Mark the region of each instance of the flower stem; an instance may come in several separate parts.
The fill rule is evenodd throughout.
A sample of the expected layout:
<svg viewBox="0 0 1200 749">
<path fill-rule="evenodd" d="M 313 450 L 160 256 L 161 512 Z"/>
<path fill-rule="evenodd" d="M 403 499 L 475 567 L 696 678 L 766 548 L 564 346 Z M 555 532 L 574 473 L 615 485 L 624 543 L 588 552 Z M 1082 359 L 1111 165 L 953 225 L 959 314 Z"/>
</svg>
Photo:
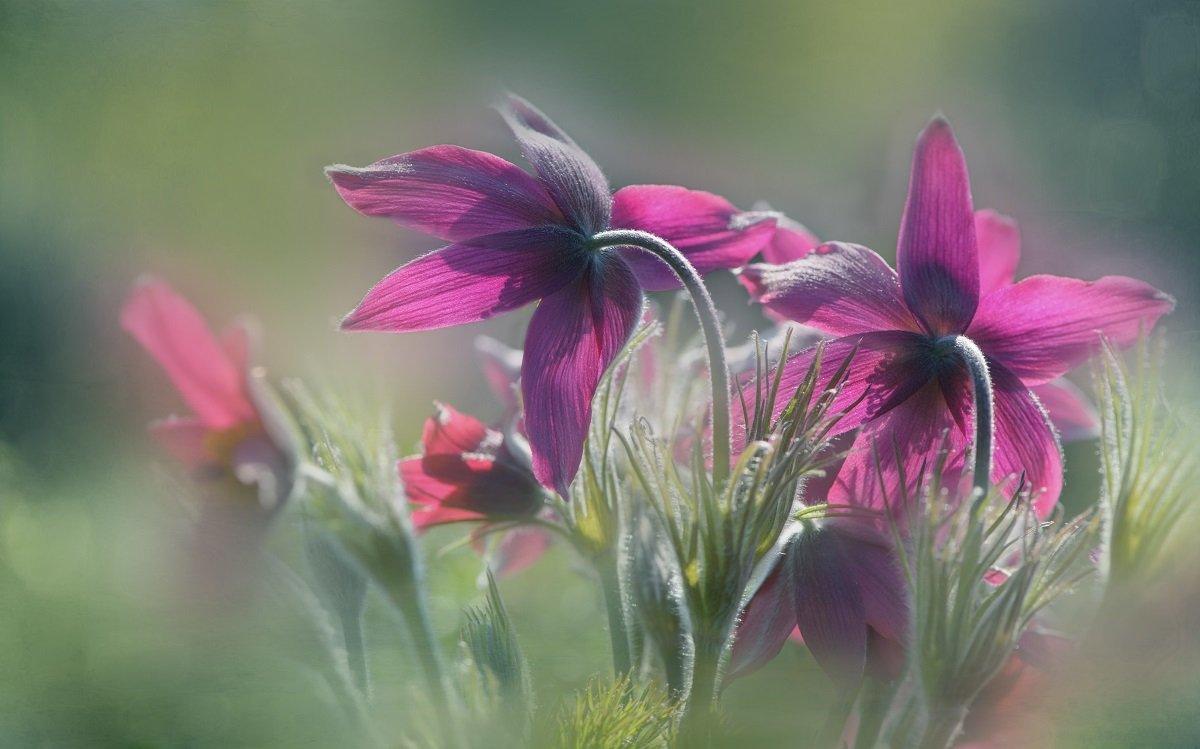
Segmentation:
<svg viewBox="0 0 1200 749">
<path fill-rule="evenodd" d="M 688 291 L 700 322 L 707 349 L 712 390 L 713 420 L 713 480 L 718 487 L 728 479 L 730 463 L 730 404 L 729 379 L 724 344 L 715 305 L 697 271 L 685 257 L 666 240 L 644 231 L 620 229 L 601 232 L 592 237 L 591 244 L 594 249 L 619 246 L 634 246 L 650 252 L 667 264 Z"/>
<path fill-rule="evenodd" d="M 714 731 L 718 724 L 716 708 L 717 693 L 719 688 L 721 659 L 724 651 L 724 638 L 698 633 L 693 633 L 694 649 L 691 682 L 680 723 L 680 746 L 707 746 L 712 744 Z"/>
<path fill-rule="evenodd" d="M 975 423 L 975 453 L 973 475 L 973 484 L 979 495 L 986 496 L 990 487 L 990 478 L 992 462 L 994 427 L 994 410 L 993 387 L 986 359 L 983 353 L 975 343 L 964 335 L 953 336 L 952 344 L 957 354 L 962 358 L 971 376 L 973 384 Z"/>
<path fill-rule="evenodd" d="M 598 562 L 597 567 L 601 580 L 611 642 L 614 672 L 617 679 L 628 675 L 633 668 L 628 635 L 626 611 L 616 558 L 606 558 Z"/>
</svg>

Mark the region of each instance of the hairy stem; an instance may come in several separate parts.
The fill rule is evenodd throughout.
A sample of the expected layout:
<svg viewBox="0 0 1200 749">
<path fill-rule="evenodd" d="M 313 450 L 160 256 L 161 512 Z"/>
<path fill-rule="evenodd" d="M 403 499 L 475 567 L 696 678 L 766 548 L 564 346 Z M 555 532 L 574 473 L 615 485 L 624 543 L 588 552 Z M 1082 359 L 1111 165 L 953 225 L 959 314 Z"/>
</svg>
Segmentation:
<svg viewBox="0 0 1200 749">
<path fill-rule="evenodd" d="M 709 746 L 712 742 L 714 730 L 717 726 L 716 700 L 719 688 L 721 658 L 724 650 L 724 638 L 698 633 L 694 633 L 694 654 L 690 687 L 685 703 L 680 726 L 680 746 Z"/>
<path fill-rule="evenodd" d="M 620 678 L 629 674 L 633 668 L 628 633 L 626 611 L 620 579 L 615 558 L 606 558 L 597 564 L 602 586 L 602 590 L 607 616 L 612 649 L 612 657 L 615 676 Z"/>
<path fill-rule="evenodd" d="M 724 343 L 715 306 L 704 284 L 696 270 L 680 252 L 665 240 L 647 232 L 635 230 L 610 230 L 592 236 L 591 244 L 594 249 L 618 246 L 634 246 L 650 252 L 667 264 L 688 291 L 700 322 L 707 349 L 709 369 L 712 387 L 713 457 L 713 479 L 717 486 L 723 485 L 728 478 L 730 465 L 730 404 L 729 380 Z"/>
<path fill-rule="evenodd" d="M 965 363 L 972 379 L 973 385 L 975 424 L 975 453 L 973 479 L 974 486 L 978 493 L 986 495 L 989 491 L 993 449 L 994 423 L 994 410 L 993 387 L 985 356 L 975 343 L 965 336 L 959 335 L 953 337 L 952 344 L 955 351 Z"/>
</svg>

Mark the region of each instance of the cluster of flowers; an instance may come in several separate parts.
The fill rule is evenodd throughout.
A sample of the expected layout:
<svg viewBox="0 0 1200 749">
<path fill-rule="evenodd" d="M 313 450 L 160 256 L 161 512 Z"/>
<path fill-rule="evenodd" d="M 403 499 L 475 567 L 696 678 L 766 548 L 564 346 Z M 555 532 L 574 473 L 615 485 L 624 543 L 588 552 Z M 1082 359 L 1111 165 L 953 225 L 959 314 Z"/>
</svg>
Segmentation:
<svg viewBox="0 0 1200 749">
<path fill-rule="evenodd" d="M 342 200 L 363 215 L 383 217 L 450 243 L 387 274 L 342 321 L 343 330 L 420 331 L 475 322 L 536 303 L 521 351 L 481 337 L 476 352 L 504 415 L 491 425 L 440 403 L 423 427 L 421 454 L 398 461 L 399 484 L 412 509 L 386 532 L 468 521 L 497 575 L 525 569 L 560 536 L 596 567 L 607 600 L 616 669 L 628 675 L 662 672 L 672 697 L 682 704 L 681 740 L 699 736 L 723 685 L 773 659 L 790 637 L 802 642 L 852 701 L 865 678 L 888 684 L 904 679 L 924 643 L 914 613 L 922 605 L 912 572 L 931 505 L 966 516 L 965 526 L 1003 527 L 996 515 L 1022 506 L 1036 527 L 1054 515 L 1063 485 L 1062 440 L 1092 439 L 1100 429 L 1096 410 L 1065 376 L 1103 348 L 1130 345 L 1173 308 L 1172 298 L 1139 280 L 1112 276 L 1089 281 L 1043 275 L 1015 280 L 1021 245 L 1016 222 L 992 210 L 974 210 L 964 156 L 947 121 L 935 118 L 918 137 L 893 268 L 867 246 L 818 239 L 802 225 L 773 210 L 742 210 L 716 194 L 669 185 L 632 185 L 613 191 L 598 165 L 550 119 L 521 98 L 510 97 L 500 108 L 534 174 L 490 153 L 445 144 L 393 156 L 364 167 L 332 166 L 326 171 Z M 216 339 L 191 306 L 160 281 L 139 284 L 123 311 L 122 324 L 160 362 L 195 416 L 156 423 L 151 431 L 175 457 L 209 481 L 232 477 L 257 487 L 262 520 L 271 517 L 297 489 L 312 451 L 250 365 L 244 328 Z M 729 269 L 777 327 L 770 336 L 730 350 L 701 276 Z M 981 590 L 1017 588 L 1034 547 L 1022 551 L 1007 538 L 964 536 L 956 546 L 944 530 L 930 539 L 931 550 L 993 543 Z M 644 295 L 683 288 L 700 319 L 698 337 L 685 334 L 680 305 L 664 315 Z M 1034 652 L 1036 629 L 1023 617 L 1000 650 Z M 999 673 L 1002 660 L 954 699 L 965 707 Z M 927 718 L 925 734 L 953 742 L 962 730 L 960 714 L 947 728 Z M 695 385 L 706 373 L 713 390 L 698 399 Z"/>
</svg>

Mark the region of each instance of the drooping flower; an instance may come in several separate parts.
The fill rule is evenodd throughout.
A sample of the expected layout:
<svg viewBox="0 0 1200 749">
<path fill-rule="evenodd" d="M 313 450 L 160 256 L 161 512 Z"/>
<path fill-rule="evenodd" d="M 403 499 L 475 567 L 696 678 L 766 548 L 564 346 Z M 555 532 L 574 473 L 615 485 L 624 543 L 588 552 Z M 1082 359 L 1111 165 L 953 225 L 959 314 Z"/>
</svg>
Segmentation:
<svg viewBox="0 0 1200 749">
<path fill-rule="evenodd" d="M 899 233 L 897 272 L 869 248 L 831 241 L 802 259 L 780 266 L 750 265 L 740 277 L 754 298 L 779 313 L 838 337 L 825 347 L 826 368 L 832 371 L 854 351 L 849 379 L 838 397 L 847 414 L 838 424 L 843 431 L 862 426 L 855 447 L 829 497 L 834 502 L 859 494 L 876 479 L 876 460 L 894 485 L 901 476 L 916 476 L 933 446 L 948 432 L 949 468 L 962 467 L 973 429 L 972 385 L 965 367 L 950 345 L 957 335 L 968 336 L 985 354 L 994 388 L 995 428 L 992 480 L 1000 481 L 1023 475 L 1040 513 L 1047 513 L 1057 501 L 1062 486 L 1062 461 L 1058 438 L 1031 387 L 1051 382 L 1091 356 L 1104 335 L 1118 346 L 1128 344 L 1174 307 L 1171 297 L 1132 278 L 1109 276 L 1093 282 L 1043 275 L 996 287 L 980 274 L 978 239 L 965 161 L 948 123 L 938 117 L 922 132 L 915 150 L 908 197 Z M 814 352 L 801 352 L 784 364 L 783 387 L 795 387 L 811 365 Z"/>
<path fill-rule="evenodd" d="M 736 208 L 720 196 L 675 186 L 641 185 L 623 188 L 613 195 L 599 166 L 568 136 L 530 103 L 511 95 L 501 111 L 538 176 L 533 177 L 512 163 L 490 154 L 445 144 L 387 158 L 364 168 L 333 166 L 326 170 L 342 198 L 362 214 L 385 217 L 453 243 L 404 265 L 381 280 L 343 321 L 343 329 L 409 331 L 439 328 L 482 320 L 540 300 L 526 335 L 521 381 L 535 476 L 563 494 L 579 467 L 596 385 L 639 321 L 644 291 L 678 287 L 672 271 L 645 250 L 632 247 L 595 248 L 589 241 L 599 232 L 615 228 L 645 230 L 672 242 L 700 272 L 743 265 L 774 237 L 775 220 L 744 221 Z"/>
<path fill-rule="evenodd" d="M 836 517 L 807 521 L 794 533 L 771 562 L 772 566 L 742 611 L 731 655 L 728 678 L 736 678 L 753 672 L 775 657 L 789 638 L 806 645 L 820 666 L 836 681 L 854 684 L 866 671 L 882 679 L 896 678 L 903 666 L 908 617 L 907 585 L 894 548 L 895 538 L 889 523 L 865 517 Z M 823 502 L 844 466 L 844 458 L 827 467 L 824 475 L 808 479 L 803 490 L 806 504 Z M 868 494 L 849 497 L 847 502 L 860 509 L 880 506 L 878 482 Z M 832 449 L 841 453 L 849 443 L 849 434 L 835 440 Z"/>
<path fill-rule="evenodd" d="M 435 413 L 426 422 L 422 436 L 423 454 L 400 460 L 399 469 L 407 497 L 417 508 L 412 511 L 413 524 L 419 530 L 446 523 L 479 520 L 511 520 L 531 517 L 543 506 L 544 492 L 533 474 L 515 433 L 506 435 L 444 404 L 436 404 Z"/>
<path fill-rule="evenodd" d="M 150 432 L 168 453 L 199 478 L 213 481 L 231 477 L 242 483 L 255 486 L 264 510 L 273 511 L 286 499 L 292 485 L 290 464 L 292 452 L 276 411 L 261 393 L 259 380 L 250 368 L 250 336 L 244 324 L 234 325 L 219 339 L 215 337 L 193 305 L 159 279 L 147 278 L 139 281 L 121 309 L 120 323 L 160 365 L 194 414 L 184 417 L 173 416 L 150 424 Z"/>
</svg>

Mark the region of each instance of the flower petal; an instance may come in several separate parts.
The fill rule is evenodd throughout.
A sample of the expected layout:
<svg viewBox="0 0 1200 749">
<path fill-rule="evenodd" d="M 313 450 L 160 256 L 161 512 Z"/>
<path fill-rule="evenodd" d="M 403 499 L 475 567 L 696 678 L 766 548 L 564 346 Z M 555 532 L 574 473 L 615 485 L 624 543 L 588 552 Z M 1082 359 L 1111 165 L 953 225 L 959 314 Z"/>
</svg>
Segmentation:
<svg viewBox="0 0 1200 749">
<path fill-rule="evenodd" d="M 161 445 L 165 451 L 178 461 L 188 470 L 197 470 L 215 463 L 215 458 L 208 449 L 207 440 L 210 429 L 196 417 L 170 417 L 150 424 L 149 431 L 153 439 Z"/>
<path fill-rule="evenodd" d="M 770 242 L 762 249 L 762 258 L 766 263 L 779 265 L 805 257 L 822 243 L 809 229 L 798 222 L 780 214 L 776 219 L 776 230 Z"/>
<path fill-rule="evenodd" d="M 1100 435 L 1099 417 L 1095 407 L 1076 385 L 1063 377 L 1044 384 L 1033 386 L 1031 390 L 1041 403 L 1064 442 L 1081 441 L 1095 439 Z"/>
<path fill-rule="evenodd" d="M 247 395 L 243 371 L 239 370 L 193 306 L 164 282 L 156 279 L 144 279 L 137 284 L 121 311 L 121 324 L 162 367 L 187 404 L 208 428 L 218 430 L 256 419 L 255 411 Z"/>
<path fill-rule="evenodd" d="M 510 94 L 499 110 L 520 144 L 523 154 L 535 168 L 558 207 L 573 227 L 588 236 L 606 229 L 609 223 L 612 199 L 608 183 L 598 165 L 564 132 L 547 117 L 524 99 Z"/>
<path fill-rule="evenodd" d="M 725 678 L 726 682 L 749 674 L 761 668 L 778 654 L 796 626 L 796 616 L 790 588 L 785 582 L 782 556 L 742 611 L 738 623 Z"/>
<path fill-rule="evenodd" d="M 533 457 L 533 472 L 542 483 L 564 495 L 578 468 L 591 416 L 591 401 L 599 380 L 632 333 L 642 314 L 643 296 L 631 269 L 615 252 L 598 256 L 580 280 L 545 298 L 534 314 L 527 332 L 521 382 L 526 413 L 525 422 Z"/>
<path fill-rule="evenodd" d="M 853 577 L 860 590 L 867 622 L 874 630 L 887 640 L 903 642 L 906 635 L 909 610 L 904 576 L 889 538 L 869 524 L 852 520 L 844 519 L 827 524 L 829 531 L 839 534 L 849 561 L 846 573 Z"/>
<path fill-rule="evenodd" d="M 361 169 L 340 164 L 328 167 L 325 172 L 344 201 L 363 215 L 387 217 L 401 225 L 450 241 L 462 241 L 490 234 L 563 222 L 563 217 L 553 200 L 540 183 L 516 165 L 492 154 L 451 145 L 439 145 L 383 159 Z"/>
<path fill-rule="evenodd" d="M 850 362 L 847 376 L 832 406 L 832 411 L 844 413 L 835 429 L 835 434 L 848 432 L 894 408 L 931 381 L 936 372 L 929 360 L 928 340 L 923 335 L 903 331 L 878 331 L 839 338 L 826 343 L 817 380 L 817 392 L 825 390 L 834 376 L 849 357 Z M 783 364 L 779 393 L 771 419 L 778 418 L 792 395 L 804 381 L 816 355 L 817 347 L 811 347 L 789 357 Z M 733 408 L 734 422 L 734 444 L 739 447 L 745 444 L 745 424 L 740 404 L 736 402 Z M 750 381 L 742 384 L 741 398 L 752 410 L 756 395 L 756 384 Z M 772 371 L 763 385 L 773 382 L 775 375 Z"/>
<path fill-rule="evenodd" d="M 766 246 L 775 234 L 775 222 L 773 218 L 752 222 L 738 222 L 740 211 L 725 199 L 712 193 L 667 185 L 635 185 L 623 188 L 614 195 L 611 224 L 613 228 L 639 229 L 664 238 L 679 250 L 702 275 L 717 269 L 731 269 L 743 265 Z M 621 249 L 643 288 L 653 291 L 680 288 L 678 278 L 660 259 L 640 248 L 626 247 Z"/>
<path fill-rule="evenodd" d="M 914 153 L 908 195 L 901 223 L 897 254 L 897 265 L 907 305 L 925 324 L 932 334 L 941 335 L 962 331 L 970 323 L 979 299 L 979 269 L 970 186 L 965 160 L 948 122 L 939 117 L 934 119 L 920 135 Z"/>
<path fill-rule="evenodd" d="M 1146 283 L 1128 277 L 1108 276 L 1092 282 L 1039 274 L 1000 289 L 986 297 L 967 333 L 990 358 L 1001 363 L 1028 385 L 1043 383 L 1060 376 L 1084 361 L 1098 349 L 1102 335 L 1118 346 L 1130 345 L 1142 332 L 1148 332 L 1159 318 L 1174 309 L 1174 299 Z"/>
<path fill-rule="evenodd" d="M 882 258 L 867 247 L 830 241 L 803 258 L 783 265 L 753 264 L 739 273 L 739 280 L 753 298 L 777 314 L 833 335 L 845 335 L 880 330 L 920 331 L 919 324 L 904 304 L 898 277 Z"/>
<path fill-rule="evenodd" d="M 993 456 L 992 479 L 1011 491 L 1017 488 L 1017 479 L 1024 478 L 1025 486 L 1031 493 L 1034 509 L 1039 517 L 1045 518 L 1052 511 L 1060 496 L 1063 484 L 1063 458 L 1060 444 L 1045 412 L 1028 388 L 1012 372 L 992 361 L 990 368 L 993 382 L 995 410 L 995 442 Z"/>
<path fill-rule="evenodd" d="M 448 455 L 457 457 L 463 453 L 472 453 L 480 451 L 481 445 L 489 435 L 490 430 L 476 418 L 462 413 L 447 404 L 435 403 L 435 413 L 427 419 L 423 428 L 422 443 L 425 456 Z"/>
<path fill-rule="evenodd" d="M 519 409 L 517 389 L 523 355 L 521 350 L 510 347 L 491 337 L 480 335 L 475 340 L 475 347 L 485 379 L 492 393 L 504 408 L 506 417 L 516 413 Z"/>
<path fill-rule="evenodd" d="M 486 544 L 489 539 L 475 533 L 472 538 L 472 544 L 478 553 L 485 556 L 488 566 L 498 578 L 509 577 L 529 568 L 547 552 L 553 539 L 548 530 L 535 526 L 519 526 L 509 531 L 505 532 L 491 544 Z"/>
<path fill-rule="evenodd" d="M 433 329 L 477 321 L 518 308 L 553 293 L 577 278 L 585 266 L 582 240 L 567 229 L 544 228 L 522 230 L 491 235 L 448 246 L 420 257 L 392 272 L 372 288 L 360 303 L 342 322 L 342 329 L 409 331 Z"/>
<path fill-rule="evenodd" d="M 894 511 L 898 522 L 902 522 L 907 503 L 915 497 L 921 481 L 926 480 L 938 461 L 939 451 L 946 450 L 943 478 L 953 484 L 953 479 L 962 470 L 967 445 L 971 439 L 953 416 L 955 411 L 970 410 L 970 389 L 950 390 L 937 380 L 931 380 L 890 411 L 864 425 L 836 477 L 827 499 L 830 503 Z M 954 409 L 947 402 L 947 391 L 955 402 Z"/>
<path fill-rule="evenodd" d="M 822 669 L 841 684 L 855 684 L 862 676 L 866 665 L 867 633 L 866 611 L 859 586 L 845 573 L 852 560 L 837 534 L 814 525 L 789 545 L 785 582 L 793 591 L 796 622 L 805 643 Z"/>
<path fill-rule="evenodd" d="M 980 271 L 980 284 L 979 293 L 981 297 L 1013 282 L 1020 255 L 1020 232 L 1016 221 L 995 211 L 986 209 L 975 212 L 974 221 Z"/>
</svg>

